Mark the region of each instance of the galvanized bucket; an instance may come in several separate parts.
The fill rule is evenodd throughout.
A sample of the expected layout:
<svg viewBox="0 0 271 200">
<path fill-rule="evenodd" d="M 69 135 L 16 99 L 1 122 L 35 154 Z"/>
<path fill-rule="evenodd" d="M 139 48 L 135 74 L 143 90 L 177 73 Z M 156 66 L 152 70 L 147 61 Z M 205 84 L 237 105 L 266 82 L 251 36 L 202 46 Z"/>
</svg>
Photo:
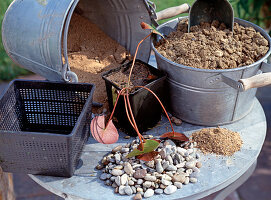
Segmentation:
<svg viewBox="0 0 271 200">
<path fill-rule="evenodd" d="M 77 75 L 70 70 L 67 52 L 67 38 L 70 21 L 75 10 L 81 15 L 85 17 L 94 23 L 108 35 L 126 48 L 131 54 L 135 53 L 137 43 L 149 33 L 141 29 L 140 24 L 143 21 L 150 24 L 154 23 L 158 20 L 174 16 L 183 12 L 188 12 L 190 6 L 186 4 L 167 9 L 158 13 L 155 12 L 155 5 L 151 2 L 147 0 L 131 0 L 127 1 L 119 0 L 23 0 L 15 0 L 8 9 L 3 20 L 2 29 L 2 40 L 6 51 L 15 63 L 48 79 L 55 81 L 57 80 L 78 82 Z M 148 63 L 151 49 L 151 40 L 143 42 L 137 58 Z M 62 61 L 62 54 L 66 60 Z"/>
<path fill-rule="evenodd" d="M 152 44 L 152 48 L 155 53 L 158 68 L 167 73 L 168 101 L 169 99 L 168 106 L 173 115 L 187 122 L 195 124 L 213 126 L 226 124 L 234 122 L 246 116 L 252 109 L 257 87 L 261 87 L 266 85 L 271 84 L 271 73 L 260 74 L 266 72 L 271 72 L 271 64 L 264 63 L 271 52 L 270 48 L 266 55 L 258 61 L 248 66 L 233 69 L 221 70 L 213 70 L 194 68 L 175 63 L 162 56 Z M 158 26 L 157 30 L 166 35 L 175 30 L 179 21 L 184 19 L 186 17 L 182 17 Z M 268 41 L 270 46 L 271 40 L 268 34 L 261 28 L 247 21 L 235 18 L 235 22 L 246 27 L 249 26 L 254 28 L 262 34 Z"/>
</svg>

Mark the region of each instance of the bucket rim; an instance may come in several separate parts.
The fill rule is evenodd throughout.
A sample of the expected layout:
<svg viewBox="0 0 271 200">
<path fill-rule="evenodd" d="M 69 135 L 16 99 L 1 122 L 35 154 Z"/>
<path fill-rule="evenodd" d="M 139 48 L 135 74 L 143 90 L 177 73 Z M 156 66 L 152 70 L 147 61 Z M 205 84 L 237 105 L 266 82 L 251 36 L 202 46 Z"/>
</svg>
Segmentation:
<svg viewBox="0 0 271 200">
<path fill-rule="evenodd" d="M 257 65 L 259 65 L 267 59 L 271 53 L 271 38 L 267 32 L 262 28 L 255 24 L 251 22 L 235 17 L 234 20 L 234 22 L 239 23 L 237 24 L 244 23 L 249 26 L 254 28 L 257 32 L 260 32 L 263 37 L 267 40 L 268 40 L 269 45 L 269 49 L 265 55 L 260 59 L 253 63 L 252 64 L 240 67 L 228 69 L 204 69 L 192 67 L 176 63 L 172 61 L 161 55 L 155 47 L 154 44 L 155 39 L 153 40 L 152 41 L 151 45 L 152 49 L 155 53 L 156 56 L 158 56 L 166 62 L 167 62 L 176 67 L 184 68 L 188 70 L 195 71 L 197 71 L 207 73 L 213 72 L 218 73 L 232 72 L 241 70 L 245 70 L 249 68 L 251 68 Z M 189 17 L 187 16 L 182 16 L 184 17 L 179 17 L 177 18 L 164 23 L 158 26 L 157 29 L 159 32 L 159 28 L 160 29 L 167 26 L 167 24 L 168 24 L 175 21 L 180 21 Z"/>
</svg>

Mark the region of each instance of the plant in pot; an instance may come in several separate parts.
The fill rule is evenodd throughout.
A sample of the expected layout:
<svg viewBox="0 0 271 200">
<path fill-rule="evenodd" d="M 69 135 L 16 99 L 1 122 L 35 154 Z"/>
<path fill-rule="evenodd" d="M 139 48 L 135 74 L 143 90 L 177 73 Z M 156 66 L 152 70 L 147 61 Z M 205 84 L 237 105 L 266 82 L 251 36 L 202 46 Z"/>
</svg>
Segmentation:
<svg viewBox="0 0 271 200">
<path fill-rule="evenodd" d="M 144 29 L 152 30 L 145 38 L 140 41 L 138 45 L 131 65 L 129 74 L 128 79 L 126 85 L 122 87 L 120 85 L 117 89 L 117 94 L 112 111 L 108 120 L 105 124 L 105 115 L 101 115 L 94 117 L 91 123 L 91 132 L 94 139 L 101 143 L 108 144 L 116 143 L 119 137 L 117 129 L 112 122 L 112 118 L 116 110 L 116 108 L 121 96 L 123 100 L 124 113 L 126 113 L 127 121 L 135 131 L 140 141 L 138 147 L 128 154 L 128 158 L 134 156 L 139 159 L 146 161 L 152 160 L 159 153 L 154 150 L 159 146 L 161 139 L 168 138 L 174 141 L 184 142 L 189 140 L 184 134 L 175 132 L 173 126 L 166 110 L 163 104 L 159 98 L 152 89 L 142 85 L 133 85 L 131 82 L 132 73 L 136 62 L 136 58 L 137 54 L 140 44 L 154 33 L 163 36 L 157 31 L 149 25 L 143 22 L 142 21 L 141 26 Z M 133 110 L 131 105 L 130 96 L 136 89 L 140 89 L 152 95 L 157 101 L 165 113 L 166 116 L 170 123 L 172 131 L 161 135 L 159 139 L 150 139 L 146 140 L 141 134 L 137 124 Z M 152 73 L 147 79 L 152 80 L 156 78 Z M 161 112 L 159 118 L 159 120 L 161 116 Z"/>
</svg>

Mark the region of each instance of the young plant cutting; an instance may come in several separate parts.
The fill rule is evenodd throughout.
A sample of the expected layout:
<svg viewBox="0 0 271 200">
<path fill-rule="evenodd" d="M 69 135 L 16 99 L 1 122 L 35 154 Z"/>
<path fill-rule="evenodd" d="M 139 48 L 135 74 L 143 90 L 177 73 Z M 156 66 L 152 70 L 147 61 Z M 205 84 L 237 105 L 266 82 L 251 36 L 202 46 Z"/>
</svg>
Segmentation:
<svg viewBox="0 0 271 200">
<path fill-rule="evenodd" d="M 160 145 L 161 140 L 153 139 L 145 139 L 139 131 L 137 124 L 134 117 L 130 102 L 129 95 L 131 91 L 135 89 L 142 88 L 146 90 L 152 94 L 157 100 L 160 104 L 164 112 L 170 123 L 172 131 L 164 134 L 159 137 L 162 138 L 168 138 L 173 140 L 182 141 L 184 142 L 189 140 L 184 134 L 175 132 L 173 126 L 166 110 L 158 96 L 154 92 L 148 88 L 144 86 L 131 86 L 131 78 L 136 59 L 137 54 L 140 46 L 142 42 L 143 42 L 149 37 L 153 34 L 157 34 L 163 37 L 163 35 L 146 23 L 142 22 L 141 25 L 142 29 L 147 30 L 151 30 L 151 32 L 143 39 L 139 42 L 133 60 L 129 75 L 128 81 L 126 87 L 124 87 L 119 91 L 112 111 L 108 121 L 105 126 L 105 115 L 97 116 L 92 120 L 91 125 L 91 133 L 95 140 L 101 143 L 106 144 L 110 144 L 114 143 L 118 141 L 119 135 L 117 129 L 112 122 L 112 118 L 118 102 L 120 97 L 123 96 L 125 105 L 125 109 L 127 117 L 131 125 L 135 130 L 140 141 L 138 147 L 128 154 L 126 158 L 135 157 L 139 159 L 146 161 L 150 161 L 154 159 L 158 154 L 155 150 Z"/>
</svg>

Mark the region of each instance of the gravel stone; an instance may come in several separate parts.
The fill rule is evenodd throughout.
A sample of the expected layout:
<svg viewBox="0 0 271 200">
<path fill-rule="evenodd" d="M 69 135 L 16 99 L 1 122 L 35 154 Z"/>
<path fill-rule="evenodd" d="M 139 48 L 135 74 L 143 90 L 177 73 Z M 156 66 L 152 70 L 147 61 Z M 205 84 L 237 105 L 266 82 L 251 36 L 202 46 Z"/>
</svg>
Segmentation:
<svg viewBox="0 0 271 200">
<path fill-rule="evenodd" d="M 186 179 L 186 177 L 185 176 L 180 174 L 177 174 L 173 176 L 172 180 L 173 182 L 177 182 L 184 183 Z"/>
<path fill-rule="evenodd" d="M 125 187 L 127 186 L 120 186 L 118 189 L 118 193 L 122 195 L 126 194 L 125 193 Z"/>
<path fill-rule="evenodd" d="M 126 153 L 129 152 L 129 148 L 122 148 L 121 151 L 122 153 Z"/>
<path fill-rule="evenodd" d="M 127 174 L 123 174 L 120 178 L 120 181 L 121 185 L 125 185 L 128 181 L 128 175 Z"/>
<path fill-rule="evenodd" d="M 197 182 L 197 178 L 189 178 L 189 181 L 192 183 L 196 183 Z"/>
<path fill-rule="evenodd" d="M 183 188 L 182 187 L 182 183 L 180 182 L 174 182 L 174 185 L 179 189 Z"/>
<path fill-rule="evenodd" d="M 120 154 L 116 154 L 114 155 L 116 163 L 119 164 L 121 160 L 121 155 Z"/>
<path fill-rule="evenodd" d="M 193 161 L 188 161 L 190 162 L 186 162 L 185 167 L 188 168 L 194 168 L 196 165 L 197 164 Z"/>
<path fill-rule="evenodd" d="M 172 185 L 172 182 L 164 179 L 161 180 L 161 181 L 163 185 L 168 186 L 168 185 Z"/>
<path fill-rule="evenodd" d="M 152 189 L 147 189 L 145 193 L 144 194 L 144 198 L 148 198 L 154 195 L 154 190 Z"/>
<path fill-rule="evenodd" d="M 134 174 L 133 173 L 134 178 L 139 179 L 141 179 L 145 177 L 147 173 L 147 170 L 145 169 L 139 169 L 137 170 L 136 170 Z"/>
<path fill-rule="evenodd" d="M 125 171 L 117 169 L 113 169 L 111 173 L 112 175 L 116 176 L 120 176 L 125 173 L 123 172 Z"/>
<path fill-rule="evenodd" d="M 196 165 L 197 168 L 201 168 L 202 167 L 202 163 L 201 162 L 197 162 Z"/>
<path fill-rule="evenodd" d="M 119 186 L 121 185 L 121 177 L 119 176 L 118 175 L 115 179 L 115 183 Z"/>
<path fill-rule="evenodd" d="M 166 169 L 166 170 L 171 171 L 177 171 L 177 167 L 173 165 L 169 165 Z"/>
<path fill-rule="evenodd" d="M 170 194 L 174 193 L 175 191 L 176 193 L 177 187 L 174 185 L 170 185 L 168 186 L 164 189 L 164 193 L 169 195 Z"/>
<path fill-rule="evenodd" d="M 130 186 L 125 186 L 124 190 L 127 195 L 132 195 L 133 193 L 133 191 Z"/>
<path fill-rule="evenodd" d="M 131 187 L 132 186 L 134 185 L 134 181 L 130 180 L 129 179 L 128 183 Z"/>
<path fill-rule="evenodd" d="M 114 149 L 113 147 L 112 153 L 115 153 L 121 150 L 122 148 L 122 146 L 120 144 L 118 147 L 117 145 Z"/>
<path fill-rule="evenodd" d="M 142 183 L 144 182 L 143 179 L 138 179 L 137 182 L 138 185 L 144 184 Z"/>
<path fill-rule="evenodd" d="M 102 173 L 100 177 L 101 180 L 106 180 L 107 178 L 107 173 Z"/>
<path fill-rule="evenodd" d="M 155 182 L 157 179 L 155 176 L 146 176 L 143 178 L 147 181 Z"/>
<path fill-rule="evenodd" d="M 162 166 L 161 161 L 158 161 L 156 164 L 156 170 L 158 173 L 162 173 L 164 170 L 164 168 Z"/>
<path fill-rule="evenodd" d="M 143 187 L 144 187 L 148 188 L 152 186 L 152 182 L 148 181 L 146 181 L 143 183 Z"/>
<path fill-rule="evenodd" d="M 142 200 L 142 195 L 139 193 L 137 193 L 133 198 L 133 200 Z"/>
<path fill-rule="evenodd" d="M 154 190 L 155 194 L 163 194 L 163 190 L 161 189 L 156 189 Z"/>
<path fill-rule="evenodd" d="M 189 177 L 185 177 L 185 180 L 183 184 L 187 185 L 189 182 Z"/>
<path fill-rule="evenodd" d="M 129 175 L 133 174 L 133 169 L 130 163 L 126 162 L 125 161 L 124 168 L 125 173 Z"/>
</svg>

